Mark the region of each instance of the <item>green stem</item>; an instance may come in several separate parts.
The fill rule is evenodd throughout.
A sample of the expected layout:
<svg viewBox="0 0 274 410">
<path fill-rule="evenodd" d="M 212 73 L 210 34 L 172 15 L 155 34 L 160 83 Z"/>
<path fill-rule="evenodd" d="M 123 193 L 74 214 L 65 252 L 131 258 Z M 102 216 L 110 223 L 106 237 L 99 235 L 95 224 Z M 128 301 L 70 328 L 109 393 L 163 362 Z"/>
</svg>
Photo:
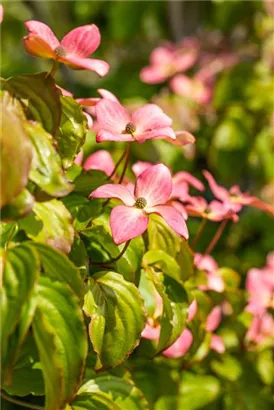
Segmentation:
<svg viewBox="0 0 274 410">
<path fill-rule="evenodd" d="M 208 220 L 207 219 L 203 219 L 194 238 L 191 244 L 192 251 L 193 250 L 194 250 L 197 244 L 197 243 L 201 236 L 203 232 Z"/>
<path fill-rule="evenodd" d="M 53 78 L 59 66 L 59 63 L 55 60 L 53 60 L 53 64 L 51 70 L 49 71 L 47 76 L 52 76 Z"/>
<path fill-rule="evenodd" d="M 29 403 L 14 398 L 5 393 L 6 392 L 1 391 L 1 396 L 6 400 L 14 404 L 21 405 L 19 406 L 25 407 L 29 409 L 42 410 L 44 410 L 44 407 L 43 407 Z"/>
<path fill-rule="evenodd" d="M 218 228 L 214 236 L 206 249 L 204 253 L 204 255 L 206 255 L 210 254 L 216 245 L 220 238 L 228 222 L 228 219 L 227 219 L 223 221 L 222 222 Z"/>
<path fill-rule="evenodd" d="M 123 255 L 126 251 L 130 243 L 130 240 L 126 242 L 125 245 L 122 250 L 117 257 L 114 258 L 109 260 L 110 261 L 102 262 L 92 262 L 93 265 L 98 265 L 102 267 L 108 267 L 108 265 L 118 261 Z"/>
</svg>

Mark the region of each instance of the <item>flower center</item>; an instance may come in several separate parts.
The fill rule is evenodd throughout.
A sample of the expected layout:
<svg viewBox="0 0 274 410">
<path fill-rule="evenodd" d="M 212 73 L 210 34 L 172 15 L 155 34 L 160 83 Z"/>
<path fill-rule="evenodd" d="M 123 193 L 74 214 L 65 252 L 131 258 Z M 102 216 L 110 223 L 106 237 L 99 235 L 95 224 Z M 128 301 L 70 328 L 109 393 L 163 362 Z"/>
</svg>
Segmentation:
<svg viewBox="0 0 274 410">
<path fill-rule="evenodd" d="M 146 199 L 142 197 L 141 197 L 137 199 L 134 205 L 136 208 L 140 209 L 144 209 L 146 207 L 147 203 Z"/>
<path fill-rule="evenodd" d="M 64 57 L 66 55 L 66 51 L 65 50 L 62 46 L 58 46 L 55 50 L 55 55 L 58 57 Z"/>
<path fill-rule="evenodd" d="M 134 123 L 133 122 L 129 122 L 126 126 L 124 132 L 125 133 L 129 134 L 133 134 L 136 130 L 136 127 Z"/>
</svg>

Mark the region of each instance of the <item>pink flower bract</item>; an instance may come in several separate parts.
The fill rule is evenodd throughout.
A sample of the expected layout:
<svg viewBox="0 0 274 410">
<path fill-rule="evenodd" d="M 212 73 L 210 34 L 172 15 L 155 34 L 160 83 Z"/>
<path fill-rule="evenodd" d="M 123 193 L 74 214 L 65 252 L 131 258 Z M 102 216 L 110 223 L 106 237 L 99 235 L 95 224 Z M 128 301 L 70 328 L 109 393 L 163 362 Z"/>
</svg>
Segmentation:
<svg viewBox="0 0 274 410">
<path fill-rule="evenodd" d="M 162 216 L 170 227 L 177 233 L 188 240 L 188 230 L 185 222 L 180 212 L 167 204 L 172 191 L 172 178 L 169 170 L 164 164 L 158 164 L 147 169 L 138 176 L 133 194 L 124 186 L 116 184 L 107 184 L 100 187 L 91 193 L 90 197 L 95 198 L 114 198 L 119 199 L 125 204 L 114 207 L 111 213 L 110 220 L 110 224 L 113 236 L 114 242 L 118 245 L 143 234 L 146 230 L 149 223 L 148 214 L 154 213 Z"/>
<path fill-rule="evenodd" d="M 108 98 L 102 98 L 96 106 L 97 124 L 97 133 L 96 138 L 97 142 L 108 141 L 136 141 L 141 143 L 148 139 L 162 139 L 169 138 L 176 139 L 176 135 L 171 127 L 172 121 L 156 104 L 147 104 L 139 108 L 130 116 L 126 109 L 117 101 L 111 100 Z"/>
<path fill-rule="evenodd" d="M 69 32 L 60 42 L 49 27 L 41 22 L 32 20 L 26 22 L 25 25 L 29 33 L 28 35 L 24 37 L 24 45 L 27 51 L 33 56 L 51 59 L 65 64 L 69 66 L 73 69 L 85 69 L 90 71 L 94 71 L 101 76 L 105 76 L 109 70 L 109 64 L 101 60 L 88 58 L 99 46 L 101 39 L 100 33 L 98 27 L 93 24 L 79 27 Z"/>
</svg>

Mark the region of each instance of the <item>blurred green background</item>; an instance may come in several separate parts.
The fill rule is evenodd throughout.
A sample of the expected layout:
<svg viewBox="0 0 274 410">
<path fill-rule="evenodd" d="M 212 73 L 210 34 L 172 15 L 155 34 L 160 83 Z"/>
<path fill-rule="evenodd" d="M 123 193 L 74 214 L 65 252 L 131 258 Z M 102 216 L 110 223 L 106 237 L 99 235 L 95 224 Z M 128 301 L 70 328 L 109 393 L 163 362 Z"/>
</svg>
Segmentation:
<svg viewBox="0 0 274 410">
<path fill-rule="evenodd" d="M 148 142 L 143 145 L 134 144 L 133 160 L 163 161 L 175 170 L 188 170 L 201 179 L 201 172 L 205 167 L 214 174 L 218 182 L 227 186 L 237 184 L 268 202 L 272 202 L 274 197 L 273 110 L 274 97 L 273 74 L 274 59 L 273 20 L 270 3 L 259 1 L 207 1 L 10 1 L 2 2 L 6 13 L 2 24 L 1 71 L 3 77 L 49 70 L 51 65 L 50 61 L 30 57 L 24 50 L 22 39 L 25 34 L 24 21 L 34 19 L 42 21 L 50 26 L 59 38 L 73 28 L 86 24 L 95 23 L 101 31 L 102 41 L 94 56 L 106 60 L 111 66 L 110 73 L 103 79 L 87 71 L 75 72 L 63 66 L 56 76 L 57 83 L 69 90 L 77 97 L 88 97 L 97 96 L 96 89 L 105 88 L 113 92 L 123 103 L 134 105 L 153 100 L 165 103 L 169 115 L 173 115 L 174 98 L 165 84 L 151 85 L 142 83 L 139 76 L 141 68 L 147 65 L 151 51 L 165 41 L 179 42 L 187 36 L 196 37 L 201 41 L 201 52 L 204 46 L 217 53 L 220 42 L 225 43 L 230 52 L 239 57 L 239 61 L 233 68 L 221 70 L 216 79 L 213 98 L 209 107 L 190 106 L 182 99 L 175 104 L 189 107 L 184 120 L 174 119 L 178 128 L 190 130 L 196 137 L 196 149 L 184 149 L 171 146 L 162 141 Z M 263 265 L 267 253 L 274 248 L 274 220 L 259 210 L 250 208 L 243 210 L 239 224 L 230 223 L 214 253 L 220 265 L 228 265 L 244 273 L 252 266 Z M 115 158 L 123 147 L 111 144 L 96 145 L 93 132 L 89 132 L 85 149 L 85 155 L 99 148 L 111 149 Z M 208 225 L 198 245 L 198 251 L 203 251 L 217 228 L 216 223 Z M 190 233 L 196 232 L 200 220 L 191 218 L 189 222 Z M 207 198 L 212 198 L 207 191 Z"/>
</svg>

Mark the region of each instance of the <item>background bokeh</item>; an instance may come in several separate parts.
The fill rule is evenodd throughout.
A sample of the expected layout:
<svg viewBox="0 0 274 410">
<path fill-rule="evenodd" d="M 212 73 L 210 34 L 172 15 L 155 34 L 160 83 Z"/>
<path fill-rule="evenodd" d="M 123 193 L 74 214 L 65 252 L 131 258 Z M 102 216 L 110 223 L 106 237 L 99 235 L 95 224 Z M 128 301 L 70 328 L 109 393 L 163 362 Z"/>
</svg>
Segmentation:
<svg viewBox="0 0 274 410">
<path fill-rule="evenodd" d="M 58 83 L 77 97 L 88 97 L 97 96 L 96 89 L 103 88 L 110 90 L 125 104 L 133 106 L 149 101 L 156 101 L 173 118 L 177 129 L 186 129 L 196 136 L 195 147 L 180 148 L 169 145 L 165 141 L 147 142 L 143 145 L 134 144 L 133 157 L 153 162 L 161 161 L 171 166 L 174 171 L 187 170 L 202 179 L 201 171 L 206 168 L 212 172 L 219 183 L 228 186 L 235 184 L 270 203 L 274 201 L 273 107 L 274 97 L 273 74 L 274 61 L 273 12 L 272 2 L 252 1 L 207 1 L 14 1 L 3 2 L 5 14 L 2 26 L 1 71 L 3 78 L 22 73 L 30 73 L 49 70 L 51 62 L 30 57 L 24 50 L 22 38 L 25 34 L 24 21 L 34 19 L 42 21 L 50 26 L 59 38 L 76 26 L 94 23 L 100 28 L 102 38 L 101 45 L 94 55 L 110 63 L 111 69 L 106 78 L 100 79 L 95 74 L 84 71 L 75 72 L 63 66 L 56 78 Z M 208 104 L 199 104 L 171 92 L 166 84 L 149 85 L 140 80 L 140 70 L 148 64 L 151 51 L 165 41 L 179 42 L 190 36 L 199 42 L 201 55 L 221 56 L 223 51 L 235 58 L 236 63 L 231 66 L 225 65 L 214 78 L 212 86 L 213 96 Z M 217 260 L 223 265 L 231 266 L 244 274 L 250 267 L 264 265 L 266 254 L 274 248 L 274 222 L 269 216 L 254 208 L 243 210 L 239 224 L 230 223 L 214 252 Z M 115 158 L 123 148 L 116 144 L 95 144 L 94 132 L 89 132 L 84 150 L 86 156 L 100 147 L 110 149 Z M 203 251 L 217 228 L 216 224 L 210 223 L 207 227 L 198 245 L 197 251 Z M 191 218 L 189 225 L 191 234 L 196 230 L 200 220 Z M 186 74 L 191 78 L 195 71 L 195 66 Z"/>
</svg>

